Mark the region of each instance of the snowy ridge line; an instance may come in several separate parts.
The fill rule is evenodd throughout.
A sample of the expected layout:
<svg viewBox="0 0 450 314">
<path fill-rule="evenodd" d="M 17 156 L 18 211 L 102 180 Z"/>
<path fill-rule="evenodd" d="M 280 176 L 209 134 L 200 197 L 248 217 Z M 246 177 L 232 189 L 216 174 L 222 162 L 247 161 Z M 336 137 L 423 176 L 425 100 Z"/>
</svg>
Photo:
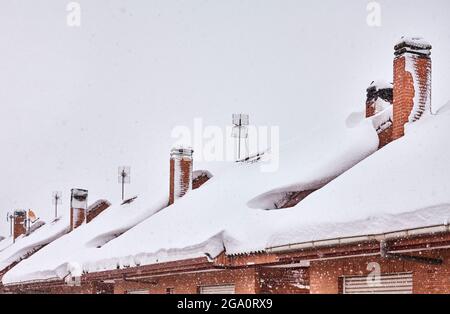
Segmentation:
<svg viewBox="0 0 450 314">
<path fill-rule="evenodd" d="M 402 229 L 387 232 L 362 235 L 358 235 L 339 237 L 317 240 L 308 241 L 289 244 L 272 246 L 266 248 L 266 252 L 276 252 L 303 249 L 346 244 L 365 241 L 382 240 L 407 237 L 424 234 L 446 233 L 450 232 L 450 215 L 447 220 L 441 224 L 435 224 L 427 226 Z M 438 205 L 425 209 L 441 208 L 444 206 L 450 209 L 450 204 L 444 204 L 442 205 Z"/>
</svg>

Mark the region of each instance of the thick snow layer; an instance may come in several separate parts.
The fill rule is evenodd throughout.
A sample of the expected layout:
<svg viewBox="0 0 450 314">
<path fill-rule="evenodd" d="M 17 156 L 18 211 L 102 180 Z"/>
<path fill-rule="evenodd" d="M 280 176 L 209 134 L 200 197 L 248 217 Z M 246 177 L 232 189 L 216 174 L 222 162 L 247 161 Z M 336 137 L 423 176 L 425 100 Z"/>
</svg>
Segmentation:
<svg viewBox="0 0 450 314">
<path fill-rule="evenodd" d="M 131 203 L 120 205 L 114 205 L 108 208 L 88 224 L 84 224 L 64 236 L 60 239 L 49 244 L 36 253 L 31 257 L 21 262 L 3 277 L 3 282 L 7 282 L 34 279 L 63 278 L 72 270 L 78 269 L 73 266 L 90 258 L 98 248 L 120 235 L 166 206 L 168 201 L 167 192 L 158 194 L 155 190 L 155 193 L 146 197 L 139 197 Z M 135 239 L 136 242 L 140 242 L 140 239 Z"/>
<path fill-rule="evenodd" d="M 389 88 L 391 89 L 393 88 L 393 84 L 385 81 L 385 80 L 378 79 L 380 80 L 376 80 L 371 83 L 370 86 L 375 86 L 376 88 L 376 90 L 389 89 Z"/>
<path fill-rule="evenodd" d="M 13 243 L 12 237 L 8 237 L 4 239 L 5 240 L 0 241 L 0 252 L 1 252 L 7 248 L 8 247 L 12 245 Z"/>
<path fill-rule="evenodd" d="M 350 115 L 349 116 L 346 121 L 346 125 L 350 128 L 358 127 L 364 121 L 371 121 L 374 129 L 379 133 L 387 128 L 392 125 L 393 115 L 393 105 L 387 102 L 380 98 L 379 97 L 375 103 L 376 109 L 376 114 L 369 118 L 365 118 L 365 112 L 361 111 L 362 112 L 355 112 Z"/>
<path fill-rule="evenodd" d="M 69 217 L 63 216 L 48 224 L 45 224 L 27 236 L 20 237 L 13 243 L 9 238 L 9 245 L 0 252 L 0 271 L 4 269 L 15 262 L 18 262 L 43 246 L 53 241 L 68 232 L 69 228 Z"/>
<path fill-rule="evenodd" d="M 379 106 L 379 112 L 373 116 L 368 119 L 371 121 L 375 130 L 379 133 L 385 130 L 391 126 L 392 125 L 393 117 L 393 106 L 390 104 L 386 102 L 379 98 L 376 102 L 377 106 Z"/>
<path fill-rule="evenodd" d="M 358 163 L 363 158 L 374 152 L 378 145 L 377 136 L 370 120 L 363 120 L 358 125 L 343 132 L 315 133 L 308 135 L 308 141 L 293 141 L 283 148 L 280 158 L 280 170 L 274 173 L 260 172 L 259 163 L 247 164 L 232 163 L 201 165 L 203 169 L 209 169 L 214 176 L 199 189 L 190 192 L 174 204 L 148 218 L 127 232 L 98 248 L 87 246 L 88 240 L 99 233 L 93 229 L 107 229 L 103 221 L 100 226 L 87 225 L 49 245 L 29 259 L 21 262 L 3 277 L 4 283 L 66 276 L 75 264 L 77 271 L 91 272 L 203 256 L 214 257 L 224 250 L 229 254 L 261 251 L 270 247 L 294 243 L 338 237 L 379 233 L 446 223 L 450 217 L 450 166 L 450 149 L 445 145 L 450 139 L 450 110 L 441 110 L 441 115 L 427 116 L 409 126 L 405 136 Z M 249 201 L 276 191 L 281 192 L 302 189 L 335 175 L 347 168 L 351 168 L 292 208 L 280 210 L 266 210 L 248 207 Z M 105 215 L 109 224 L 117 223 L 117 217 Z M 134 204 L 136 210 L 149 203 Z"/>
<path fill-rule="evenodd" d="M 195 180 L 202 176 L 206 176 L 207 178 L 211 178 L 212 176 L 212 175 L 209 171 L 205 170 L 194 170 L 192 174 L 192 180 Z"/>
<path fill-rule="evenodd" d="M 374 154 L 323 188 L 319 193 L 313 194 L 296 208 L 306 214 L 297 217 L 293 214 L 289 214 L 285 217 L 280 217 L 280 223 L 286 227 L 273 234 L 266 246 L 274 246 L 298 242 L 381 232 L 446 223 L 450 217 L 450 168 L 448 164 L 450 157 L 450 148 L 444 144 L 450 140 L 450 112 L 444 112 L 437 116 L 428 116 L 410 125 L 405 136 Z"/>
<path fill-rule="evenodd" d="M 302 224 L 300 229 L 298 223 L 294 223 L 279 232 L 275 232 L 270 238 L 266 244 L 267 248 L 283 245 L 346 237 L 379 234 L 394 231 L 413 229 L 419 227 L 446 224 L 450 224 L 450 203 L 447 203 L 406 212 L 398 214 L 380 214 L 363 219 L 347 222 L 343 222 L 335 223 L 331 222 L 316 224 Z"/>
<path fill-rule="evenodd" d="M 421 75 L 416 67 L 418 56 L 410 54 L 406 54 L 405 57 L 405 71 L 409 72 L 413 78 L 414 90 L 413 107 L 409 116 L 408 119 L 409 122 L 413 122 L 417 120 L 422 114 L 426 114 L 431 113 L 431 73 L 427 73 L 427 81 L 425 84 L 425 91 L 421 86 Z M 431 71 L 431 69 L 427 70 Z"/>
<path fill-rule="evenodd" d="M 396 46 L 404 43 L 408 45 L 414 46 L 418 47 L 422 49 L 431 49 L 432 46 L 430 42 L 426 41 L 424 38 L 417 36 L 413 37 L 409 36 L 403 36 L 396 44 Z"/>
</svg>

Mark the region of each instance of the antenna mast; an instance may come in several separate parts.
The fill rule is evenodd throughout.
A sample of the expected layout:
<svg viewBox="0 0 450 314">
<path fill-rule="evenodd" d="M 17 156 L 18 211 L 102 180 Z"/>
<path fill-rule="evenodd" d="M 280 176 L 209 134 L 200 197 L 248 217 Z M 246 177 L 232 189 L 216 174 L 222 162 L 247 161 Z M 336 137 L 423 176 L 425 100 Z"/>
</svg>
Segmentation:
<svg viewBox="0 0 450 314">
<path fill-rule="evenodd" d="M 61 204 L 62 200 L 62 192 L 60 191 L 54 191 L 53 194 L 52 198 L 52 202 L 55 206 L 55 219 L 57 219 L 58 215 L 58 205 Z"/>
<path fill-rule="evenodd" d="M 12 238 L 13 234 L 13 221 L 14 217 L 13 214 L 12 214 L 8 212 L 6 217 L 6 221 L 10 223 L 10 235 Z"/>
<path fill-rule="evenodd" d="M 238 143 L 237 142 L 238 149 L 237 160 L 241 160 L 241 138 L 245 139 L 245 143 L 247 144 L 248 132 L 249 119 L 249 115 L 247 114 L 233 114 L 232 117 L 233 128 L 232 129 L 232 137 L 236 138 Z"/>
<path fill-rule="evenodd" d="M 121 196 L 123 201 L 125 197 L 124 192 L 124 186 L 125 184 L 129 184 L 131 179 L 130 176 L 130 167 L 128 166 L 122 166 L 118 168 L 118 181 L 121 185 L 122 191 Z"/>
</svg>

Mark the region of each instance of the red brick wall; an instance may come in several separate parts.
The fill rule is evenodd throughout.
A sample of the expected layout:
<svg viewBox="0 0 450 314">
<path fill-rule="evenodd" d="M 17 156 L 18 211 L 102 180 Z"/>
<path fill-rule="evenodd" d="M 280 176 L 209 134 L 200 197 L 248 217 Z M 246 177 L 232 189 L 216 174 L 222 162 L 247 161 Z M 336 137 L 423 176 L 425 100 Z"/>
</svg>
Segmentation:
<svg viewBox="0 0 450 314">
<path fill-rule="evenodd" d="M 169 186 L 169 205 L 173 204 L 175 196 L 174 195 L 174 187 L 175 181 L 174 183 L 175 169 L 175 163 L 174 159 L 171 158 L 170 161 Z"/>
<path fill-rule="evenodd" d="M 308 268 L 267 268 L 267 267 L 258 271 L 259 284 L 260 288 L 260 293 L 271 294 L 309 294 L 309 289 L 307 288 L 309 285 Z"/>
<path fill-rule="evenodd" d="M 175 275 L 155 277 L 150 279 L 146 278 L 144 283 L 125 281 L 116 282 L 115 286 L 114 293 L 119 294 L 127 293 L 127 291 L 138 290 L 149 290 L 149 293 L 156 294 L 165 294 L 168 288 L 173 288 L 173 293 L 178 294 L 194 294 L 198 293 L 199 287 L 202 286 L 235 284 L 235 290 L 237 294 L 255 293 L 259 292 L 259 287 L 257 287 L 256 272 L 254 268 L 243 268 L 245 269 L 222 270 L 184 274 L 179 274 Z"/>
<path fill-rule="evenodd" d="M 366 104 L 366 118 L 367 118 L 371 117 L 375 115 L 375 102 L 373 101 L 367 101 Z"/>
<path fill-rule="evenodd" d="M 13 232 L 14 240 L 21 235 L 25 234 L 26 232 L 25 223 L 26 215 L 24 212 L 24 215 L 14 215 L 14 223 Z"/>
<path fill-rule="evenodd" d="M 70 222 L 71 230 L 73 230 L 78 227 L 84 222 L 85 218 L 85 210 L 83 209 L 79 209 L 71 208 Z"/>
<path fill-rule="evenodd" d="M 89 208 L 86 218 L 86 223 L 88 223 L 91 221 L 111 205 L 108 201 L 104 200 L 105 201 L 101 201 L 98 205 L 93 208 Z"/>
<path fill-rule="evenodd" d="M 393 127 L 391 125 L 390 127 L 378 133 L 379 141 L 379 148 L 381 148 L 390 143 L 392 140 Z"/>
<path fill-rule="evenodd" d="M 85 282 L 78 286 L 73 286 L 60 282 L 50 285 L 47 283 L 43 283 L 41 284 L 35 283 L 31 285 L 20 285 L 12 287 L 7 287 L 2 291 L 0 285 L 0 293 L 28 294 L 112 294 L 114 290 L 113 284 L 100 282 L 94 281 L 96 282 Z"/>
<path fill-rule="evenodd" d="M 413 75 L 406 70 L 406 63 L 405 56 L 401 55 L 394 59 L 394 94 L 393 99 L 394 103 L 393 116 L 393 140 L 396 140 L 404 135 L 404 126 L 407 121 L 413 107 L 415 93 L 417 93 L 417 101 L 423 105 L 426 100 L 426 96 L 430 87 L 427 85 L 429 78 L 431 75 L 431 59 L 426 56 L 415 56 L 411 57 L 414 63 L 413 67 L 414 67 L 419 79 L 420 91 L 415 91 L 414 86 L 414 80 Z"/>
<path fill-rule="evenodd" d="M 367 276 L 370 272 L 367 268 L 369 262 L 376 262 L 380 264 L 382 274 L 402 272 L 413 272 L 413 293 L 421 294 L 442 293 L 450 294 L 450 249 L 430 253 L 424 254 L 433 257 L 439 257 L 444 259 L 443 265 L 434 265 L 424 264 L 408 261 L 403 261 L 391 259 L 384 259 L 378 256 L 368 257 L 351 258 L 311 262 L 310 270 L 310 289 L 311 293 L 319 293 L 324 294 L 339 293 L 339 278 L 342 276 Z"/>
<path fill-rule="evenodd" d="M 192 185 L 192 189 L 196 189 L 200 187 L 210 179 L 207 175 L 204 174 L 198 177 L 194 180 L 193 179 Z"/>
<path fill-rule="evenodd" d="M 176 165 L 175 161 L 172 157 L 170 160 L 170 176 L 169 199 L 169 205 L 173 204 L 176 198 L 175 191 L 175 185 L 181 184 L 181 192 L 179 197 L 183 196 L 188 190 L 189 186 L 193 183 L 188 181 L 191 180 L 192 164 L 192 159 L 181 159 L 178 164 L 180 168 L 179 170 L 180 174 L 180 182 L 175 182 L 175 169 Z"/>
</svg>

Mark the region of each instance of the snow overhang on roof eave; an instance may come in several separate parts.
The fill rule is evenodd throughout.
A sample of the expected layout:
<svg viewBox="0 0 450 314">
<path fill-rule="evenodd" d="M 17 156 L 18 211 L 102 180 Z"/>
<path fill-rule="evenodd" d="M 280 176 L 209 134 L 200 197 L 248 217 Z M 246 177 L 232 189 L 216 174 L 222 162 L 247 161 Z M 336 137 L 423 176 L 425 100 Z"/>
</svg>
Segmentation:
<svg viewBox="0 0 450 314">
<path fill-rule="evenodd" d="M 343 237 L 319 240 L 276 246 L 266 248 L 266 252 L 271 253 L 276 253 L 293 251 L 314 248 L 338 246 L 342 245 L 359 243 L 369 241 L 378 241 L 405 238 L 416 236 L 440 233 L 450 233 L 450 224 L 442 224 L 440 225 L 435 225 L 416 228 L 400 230 L 377 234 Z"/>
<path fill-rule="evenodd" d="M 25 285 L 42 285 L 40 284 L 50 285 L 56 283 L 62 283 L 63 281 L 61 278 L 57 277 L 52 277 L 54 278 L 42 279 L 38 279 L 25 281 L 21 281 L 8 283 L 3 283 L 2 281 L 3 286 L 8 288 L 20 286 Z"/>
</svg>

